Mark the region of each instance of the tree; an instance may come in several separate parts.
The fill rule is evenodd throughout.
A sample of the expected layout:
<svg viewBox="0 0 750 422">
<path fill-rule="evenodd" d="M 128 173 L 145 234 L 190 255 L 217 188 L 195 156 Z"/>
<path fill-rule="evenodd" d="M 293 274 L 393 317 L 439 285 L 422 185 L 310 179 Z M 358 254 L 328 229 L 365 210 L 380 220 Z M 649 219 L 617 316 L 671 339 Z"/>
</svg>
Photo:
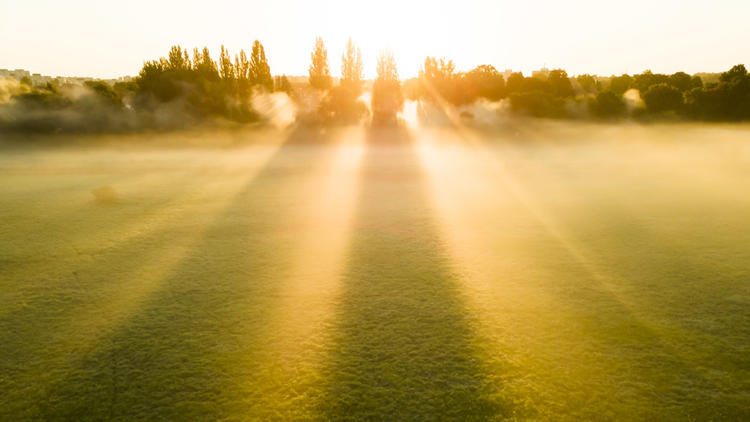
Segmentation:
<svg viewBox="0 0 750 422">
<path fill-rule="evenodd" d="M 642 94 L 648 91 L 651 86 L 664 83 L 669 84 L 669 77 L 664 74 L 654 74 L 649 69 L 640 74 L 634 75 L 633 80 L 633 84 L 636 89 Z"/>
<path fill-rule="evenodd" d="M 377 72 L 377 81 L 398 82 L 399 80 L 395 59 L 391 50 L 386 49 L 381 52 L 378 57 L 376 70 Z"/>
<path fill-rule="evenodd" d="M 597 95 L 589 104 L 591 112 L 596 116 L 602 118 L 610 118 L 620 116 L 624 113 L 626 107 L 622 98 L 611 91 L 604 91 L 597 94 Z"/>
<path fill-rule="evenodd" d="M 392 124 L 396 122 L 396 116 L 398 112 L 402 110 L 404 101 L 403 95 L 401 89 L 396 63 L 393 54 L 390 50 L 384 50 L 379 55 L 377 61 L 377 77 L 373 85 L 371 102 L 373 114 L 373 122 L 377 124 Z"/>
<path fill-rule="evenodd" d="M 702 79 L 696 76 L 691 79 L 691 89 L 685 93 L 685 112 L 690 117 L 698 119 L 732 121 L 750 119 L 750 77 L 744 65 L 737 65 L 720 75 L 717 83 L 709 83 L 703 86 Z"/>
<path fill-rule="evenodd" d="M 655 113 L 670 111 L 678 111 L 683 106 L 683 97 L 681 92 L 676 88 L 666 83 L 660 83 L 651 86 L 642 96 L 642 98 L 646 105 L 648 110 Z"/>
<path fill-rule="evenodd" d="M 211 81 L 216 81 L 220 79 L 220 75 L 216 64 L 210 56 L 210 53 L 207 47 L 203 47 L 202 53 L 198 53 L 198 49 L 194 49 L 194 57 L 193 62 L 194 70 L 200 78 Z"/>
<path fill-rule="evenodd" d="M 609 88 L 612 92 L 618 96 L 621 96 L 627 91 L 633 87 L 633 79 L 630 75 L 626 74 L 622 74 L 621 76 L 611 76 Z"/>
<path fill-rule="evenodd" d="M 547 81 L 550 85 L 554 95 L 563 98 L 571 97 L 574 93 L 571 82 L 566 71 L 561 69 L 550 70 L 547 79 Z"/>
<path fill-rule="evenodd" d="M 288 94 L 292 94 L 292 87 L 290 82 L 286 75 L 275 76 L 274 87 L 274 91 L 280 92 L 284 92 Z"/>
<path fill-rule="evenodd" d="M 445 101 L 455 104 L 461 103 L 464 95 L 459 84 L 460 79 L 459 75 L 455 73 L 455 66 L 452 60 L 448 60 L 444 58 L 427 57 L 419 73 L 419 78 L 421 83 L 422 97 L 429 100 L 438 102 Z"/>
<path fill-rule="evenodd" d="M 180 71 L 189 69 L 191 66 L 190 60 L 186 49 L 184 52 L 180 46 L 172 46 L 168 55 L 169 69 L 176 70 Z"/>
<path fill-rule="evenodd" d="M 106 104 L 119 108 L 123 107 L 123 102 L 120 94 L 112 87 L 108 84 L 104 82 L 100 81 L 86 81 L 84 84 L 93 91 L 94 94 Z"/>
<path fill-rule="evenodd" d="M 358 96 L 361 92 L 364 77 L 363 72 L 363 65 L 360 51 L 353 42 L 351 38 L 349 38 L 344 52 L 342 55 L 341 80 L 341 85 L 354 93 Z"/>
<path fill-rule="evenodd" d="M 219 63 L 219 72 L 222 79 L 228 82 L 234 81 L 235 77 L 235 69 L 228 52 L 223 45 L 221 45 Z"/>
<path fill-rule="evenodd" d="M 577 82 L 583 90 L 587 93 L 596 93 L 600 88 L 600 84 L 596 77 L 588 74 L 581 74 L 576 77 Z"/>
<path fill-rule="evenodd" d="M 323 90 L 329 89 L 332 85 L 326 49 L 322 38 L 318 37 L 316 40 L 314 49 L 311 55 L 311 64 L 309 68 L 309 80 L 312 87 Z"/>
<path fill-rule="evenodd" d="M 691 78 L 691 89 L 696 88 L 703 88 L 704 84 L 703 83 L 702 77 L 696 75 Z"/>
<path fill-rule="evenodd" d="M 672 86 L 679 90 L 680 92 L 684 92 L 692 88 L 692 80 L 691 76 L 684 72 L 677 72 L 668 76 L 668 83 Z"/>
<path fill-rule="evenodd" d="M 720 75 L 720 81 L 726 83 L 730 83 L 744 79 L 748 74 L 748 73 L 744 65 L 740 64 L 732 67 L 729 71 L 725 72 Z"/>
<path fill-rule="evenodd" d="M 249 74 L 250 84 L 253 86 L 257 86 L 269 92 L 273 90 L 273 79 L 271 75 L 270 68 L 267 61 L 263 45 L 256 39 L 253 44 L 251 54 L 249 66 Z"/>
<path fill-rule="evenodd" d="M 521 91 L 524 84 L 524 75 L 520 72 L 514 72 L 509 75 L 506 81 L 506 90 L 508 94 L 519 92 Z"/>
<path fill-rule="evenodd" d="M 241 49 L 239 55 L 235 55 L 235 72 L 237 80 L 237 90 L 240 101 L 246 102 L 249 97 L 251 92 L 250 73 L 250 63 L 247 58 L 246 53 Z"/>
<path fill-rule="evenodd" d="M 480 65 L 464 75 L 464 86 L 471 101 L 478 97 L 485 98 L 491 101 L 497 101 L 505 97 L 505 81 L 502 75 L 491 65 Z"/>
</svg>

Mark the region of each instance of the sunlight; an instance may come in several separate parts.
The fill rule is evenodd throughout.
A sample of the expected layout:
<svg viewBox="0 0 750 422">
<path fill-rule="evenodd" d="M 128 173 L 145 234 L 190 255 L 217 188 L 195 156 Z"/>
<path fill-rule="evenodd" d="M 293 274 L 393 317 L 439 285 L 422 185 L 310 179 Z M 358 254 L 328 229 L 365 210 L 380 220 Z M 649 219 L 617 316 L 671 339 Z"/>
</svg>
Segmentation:
<svg viewBox="0 0 750 422">
<path fill-rule="evenodd" d="M 422 131 L 420 137 L 419 153 L 427 174 L 440 230 L 445 237 L 449 255 L 455 264 L 467 306 L 478 320 L 478 334 L 487 340 L 484 359 L 489 368 L 502 382 L 504 389 L 509 396 L 530 398 L 531 402 L 544 401 L 532 385 L 543 385 L 550 380 L 560 382 L 570 376 L 569 372 L 559 373 L 556 366 L 549 366 L 550 345 L 558 335 L 576 338 L 581 345 L 589 341 L 579 336 L 571 326 L 562 331 L 554 331 L 555 321 L 567 321 L 570 317 L 560 311 L 553 292 L 543 285 L 536 257 L 540 245 L 530 245 L 524 241 L 539 223 L 519 201 L 511 190 L 495 177 L 488 176 L 485 163 L 463 145 L 457 145 L 450 132 Z M 597 365 L 592 365 L 584 372 L 577 370 L 575 377 L 597 378 L 602 376 Z M 535 412 L 533 408 L 521 407 L 520 412 Z M 565 365 L 558 357 L 554 365 Z M 598 394 L 609 394 L 603 387 Z"/>
<path fill-rule="evenodd" d="M 136 313 L 139 307 L 161 288 L 162 284 L 202 238 L 213 221 L 250 180 L 254 178 L 277 147 L 261 146 L 248 149 L 236 155 L 221 158 L 213 164 L 215 170 L 225 174 L 240 170 L 244 176 L 232 178 L 223 177 L 190 184 L 192 189 L 182 194 L 180 198 L 171 198 L 168 205 L 120 230 L 122 234 L 117 236 L 111 247 L 116 249 L 136 239 L 145 239 L 173 229 L 181 220 L 203 223 L 179 237 L 179 243 L 161 246 L 146 257 L 138 260 L 135 266 L 124 268 L 117 274 L 117 281 L 110 281 L 106 288 L 117 288 L 117 293 L 112 300 L 86 304 L 48 336 L 54 337 L 54 347 L 61 351 L 70 350 L 69 354 L 61 352 L 60 356 L 76 356 L 71 360 L 66 361 L 65 366 L 71 371 L 75 370 L 79 362 Z M 143 181 L 136 187 L 146 195 L 159 195 L 161 191 L 157 179 L 147 182 Z M 45 392 L 67 376 L 68 372 L 48 373 L 49 379 L 40 382 L 46 386 L 40 392 Z M 90 263 L 90 268 L 78 268 L 78 272 L 84 273 L 104 264 L 95 260 Z M 198 162 L 206 159 L 205 155 L 191 157 Z M 196 203 L 201 205 L 185 207 L 185 203 Z"/>
<path fill-rule="evenodd" d="M 283 280 L 279 280 L 279 298 L 268 318 L 266 340 L 260 360 L 253 363 L 265 369 L 262 375 L 255 374 L 252 384 L 253 390 L 263 390 L 262 414 L 287 415 L 303 410 L 293 403 L 301 402 L 311 409 L 315 406 L 314 388 L 310 387 L 320 378 L 319 370 L 328 344 L 332 313 L 340 288 L 340 280 L 345 267 L 344 261 L 350 241 L 361 159 L 364 151 L 364 128 L 349 128 L 335 134 L 335 143 L 321 148 L 330 149 L 329 155 L 302 184 L 295 214 L 291 217 L 299 231 L 292 248 L 291 264 Z M 288 395 L 289 388 L 297 393 L 291 399 Z M 284 384 L 284 389 L 268 388 Z"/>
<path fill-rule="evenodd" d="M 583 421 L 596 420 L 749 420 L 750 272 L 750 72 L 746 66 L 750 1 L 726 0 L 711 3 L 639 0 L 612 10 L 589 0 L 521 2 L 494 0 L 151 1 L 39 0 L 0 2 L 0 306 L 0 420 L 373 420 L 396 421 L 445 420 Z"/>
</svg>

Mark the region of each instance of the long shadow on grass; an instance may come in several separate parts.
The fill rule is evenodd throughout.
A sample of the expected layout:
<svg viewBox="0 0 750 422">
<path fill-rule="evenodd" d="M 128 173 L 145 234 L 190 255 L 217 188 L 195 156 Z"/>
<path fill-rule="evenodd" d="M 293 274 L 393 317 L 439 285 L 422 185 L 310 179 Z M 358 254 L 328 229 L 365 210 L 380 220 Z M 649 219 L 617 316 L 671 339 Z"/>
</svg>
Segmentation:
<svg viewBox="0 0 750 422">
<path fill-rule="evenodd" d="M 279 299 L 279 283 L 288 271 L 297 234 L 296 225 L 300 193 L 311 173 L 325 162 L 334 148 L 325 145 L 331 140 L 320 132 L 301 129 L 293 132 L 260 172 L 242 188 L 235 198 L 213 222 L 195 247 L 162 282 L 160 286 L 116 332 L 102 340 L 94 350 L 79 359 L 79 363 L 63 382 L 53 386 L 32 417 L 42 419 L 85 420 L 119 419 L 174 420 L 216 420 L 245 415 L 258 397 L 253 396 L 254 367 L 252 356 L 264 347 L 265 321 Z"/>
<path fill-rule="evenodd" d="M 606 377 L 572 377 L 579 383 L 545 389 L 546 395 L 563 397 L 539 406 L 553 415 L 574 415 L 578 419 L 589 419 L 607 413 L 619 418 L 641 418 L 659 420 L 745 420 L 748 411 L 742 407 L 742 387 L 736 384 L 733 391 L 717 383 L 742 367 L 743 359 L 739 353 L 731 356 L 724 373 L 705 369 L 728 355 L 717 350 L 707 354 L 703 363 L 695 365 L 695 356 L 688 356 L 695 350 L 717 347 L 721 340 L 697 341 L 690 331 L 699 325 L 698 317 L 707 317 L 700 310 L 711 305 L 709 292 L 700 294 L 701 301 L 690 303 L 698 290 L 694 287 L 711 269 L 697 267 L 694 258 L 682 251 L 668 248 L 664 240 L 645 230 L 631 214 L 622 210 L 624 204 L 612 204 L 611 198 L 579 208 L 573 218 L 555 211 L 554 202 L 545 205 L 542 215 L 549 215 L 556 231 L 549 231 L 549 225 L 529 211 L 530 218 L 538 220 L 540 231 L 536 236 L 524 235 L 518 239 L 515 249 L 526 253 L 530 261 L 536 263 L 534 278 L 546 294 L 553 297 L 558 308 L 558 319 L 550 318 L 545 329 L 534 335 L 548 334 L 546 359 L 559 367 L 568 367 L 566 374 L 598 367 Z M 597 383 L 612 384 L 614 380 L 616 398 L 585 403 L 566 401 L 565 397 L 588 388 L 587 398 L 604 390 Z M 691 323 L 684 331 L 667 329 L 665 313 L 670 312 Z M 578 350 L 587 343 L 597 354 L 587 356 Z M 691 275 L 694 279 L 673 279 L 675 273 Z M 576 324 L 559 325 L 560 321 L 570 321 L 562 316 L 567 314 Z M 718 290 L 715 282 L 700 287 Z M 645 299 L 655 300 L 646 306 L 637 305 Z M 580 192 L 571 189 L 571 197 L 580 196 Z M 533 190 L 524 190 L 531 198 L 535 197 Z M 712 330 L 719 333 L 719 324 L 713 324 Z M 737 317 L 725 307 L 723 313 Z M 566 351 L 553 357 L 556 349 Z M 674 342 L 681 336 L 684 344 Z"/>
<path fill-rule="evenodd" d="M 327 382 L 320 404 L 324 418 L 332 420 L 481 420 L 504 415 L 509 409 L 496 400 L 496 390 L 483 375 L 481 364 L 476 358 L 476 338 L 447 260 L 441 249 L 426 195 L 426 183 L 409 135 L 401 129 L 371 129 L 362 168 L 360 190 L 347 269 L 345 273 L 337 311 L 333 319 L 335 325 L 327 366 L 322 370 Z"/>
</svg>

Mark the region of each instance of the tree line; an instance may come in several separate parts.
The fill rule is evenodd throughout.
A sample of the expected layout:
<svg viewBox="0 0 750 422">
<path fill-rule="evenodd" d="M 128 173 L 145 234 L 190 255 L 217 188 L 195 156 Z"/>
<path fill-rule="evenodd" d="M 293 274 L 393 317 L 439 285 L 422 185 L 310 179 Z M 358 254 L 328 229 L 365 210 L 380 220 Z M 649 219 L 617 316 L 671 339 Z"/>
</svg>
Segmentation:
<svg viewBox="0 0 750 422">
<path fill-rule="evenodd" d="M 557 69 L 536 72 L 528 77 L 517 71 L 505 76 L 490 65 L 481 65 L 467 72 L 457 72 L 452 61 L 428 56 L 420 69 L 418 77 L 405 81 L 404 89 L 408 98 L 458 106 L 469 104 L 481 99 L 490 101 L 509 100 L 511 111 L 539 117 L 570 118 L 578 117 L 617 118 L 629 115 L 646 118 L 678 118 L 711 121 L 737 121 L 750 119 L 750 76 L 744 65 L 737 65 L 720 75 L 717 81 L 705 83 L 700 76 L 691 76 L 686 73 L 660 74 L 647 71 L 639 74 L 602 77 L 586 74 L 570 77 L 565 70 Z"/>
<path fill-rule="evenodd" d="M 72 93 L 73 88 L 53 82 L 34 87 L 30 80 L 22 80 L 8 102 L 0 105 L 0 129 L 55 131 L 98 131 L 180 127 L 213 118 L 244 123 L 261 120 L 260 113 L 253 106 L 252 97 L 281 91 L 298 103 L 299 119 L 303 121 L 350 124 L 369 118 L 375 123 L 394 123 L 406 99 L 446 106 L 459 107 L 480 101 L 506 101 L 511 112 L 539 117 L 612 119 L 630 116 L 638 118 L 674 118 L 713 121 L 750 120 L 750 77 L 744 65 L 737 65 L 710 81 L 682 72 L 663 74 L 646 71 L 639 74 L 604 77 L 586 74 L 571 77 L 563 69 L 543 70 L 526 76 L 520 72 L 501 73 L 492 65 L 482 65 L 465 72 L 457 71 L 453 62 L 444 58 L 426 57 L 416 77 L 401 82 L 393 53 L 382 50 L 376 61 L 377 77 L 372 81 L 365 81 L 362 54 L 352 39 L 347 40 L 341 60 L 341 76 L 336 82 L 331 75 L 327 49 L 322 39 L 317 37 L 310 58 L 307 83 L 293 82 L 284 74 L 273 77 L 263 44 L 256 40 L 247 53 L 243 50 L 233 56 L 222 45 L 217 60 L 212 59 L 208 48 L 188 50 L 174 45 L 165 57 L 145 62 L 137 77 L 128 82 L 119 82 L 112 85 L 99 81 L 86 81 L 84 95 Z M 362 94 L 370 92 L 369 108 Z"/>
</svg>

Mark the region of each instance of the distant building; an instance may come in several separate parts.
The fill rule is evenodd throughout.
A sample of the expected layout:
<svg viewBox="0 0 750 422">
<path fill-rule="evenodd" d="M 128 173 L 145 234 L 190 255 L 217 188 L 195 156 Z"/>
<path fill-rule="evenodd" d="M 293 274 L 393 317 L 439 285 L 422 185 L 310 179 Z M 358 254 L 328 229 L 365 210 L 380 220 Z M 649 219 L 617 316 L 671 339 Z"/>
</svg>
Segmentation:
<svg viewBox="0 0 750 422">
<path fill-rule="evenodd" d="M 20 80 L 26 77 L 30 78 L 33 85 L 44 85 L 50 82 L 54 81 L 60 85 L 83 85 L 86 81 L 101 80 L 111 85 L 117 82 L 128 82 L 134 79 L 130 76 L 126 76 L 106 80 L 88 77 L 76 77 L 56 76 L 54 77 L 37 73 L 31 74 L 28 70 L 20 69 L 11 70 L 7 69 L 0 69 L 0 77 L 11 78 L 18 80 Z"/>
<path fill-rule="evenodd" d="M 50 76 L 42 75 L 38 73 L 35 73 L 31 75 L 32 84 L 37 85 L 43 85 L 49 83 L 52 79 Z"/>
</svg>

